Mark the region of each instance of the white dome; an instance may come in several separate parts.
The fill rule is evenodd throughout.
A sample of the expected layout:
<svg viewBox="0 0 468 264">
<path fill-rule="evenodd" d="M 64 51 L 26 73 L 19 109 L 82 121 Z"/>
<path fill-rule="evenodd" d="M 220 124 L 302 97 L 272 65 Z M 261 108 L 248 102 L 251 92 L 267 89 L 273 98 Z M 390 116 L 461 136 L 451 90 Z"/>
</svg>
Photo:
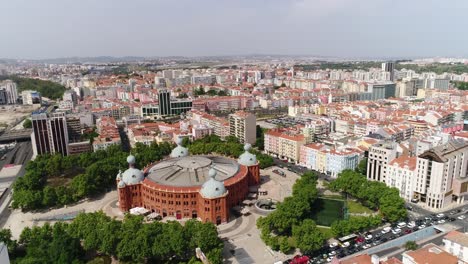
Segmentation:
<svg viewBox="0 0 468 264">
<path fill-rule="evenodd" d="M 118 184 L 118 188 L 123 188 L 127 185 L 122 181 L 120 181 Z"/>
<path fill-rule="evenodd" d="M 130 185 L 139 183 L 144 180 L 144 173 L 140 170 L 132 167 L 123 172 L 122 176 L 122 180 L 125 184 Z"/>
<path fill-rule="evenodd" d="M 239 164 L 246 166 L 250 166 L 258 164 L 257 163 L 257 159 L 255 155 L 249 152 L 251 145 L 246 143 L 244 147 L 245 151 L 244 153 L 240 155 L 238 160 Z"/>
<path fill-rule="evenodd" d="M 135 164 L 136 160 L 134 156 L 133 155 L 129 155 L 127 158 L 127 163 L 131 164 Z"/>
<path fill-rule="evenodd" d="M 171 152 L 170 157 L 175 158 L 184 157 L 188 156 L 188 149 L 182 146 L 182 141 L 184 140 L 180 137 L 179 136 L 176 140 L 177 146 Z"/>
<path fill-rule="evenodd" d="M 224 186 L 223 182 L 219 181 L 215 179 L 216 175 L 217 174 L 215 169 L 211 168 L 209 172 L 210 179 L 203 184 L 200 190 L 200 194 L 205 198 L 217 198 L 223 196 L 226 192 L 225 186 Z"/>
</svg>

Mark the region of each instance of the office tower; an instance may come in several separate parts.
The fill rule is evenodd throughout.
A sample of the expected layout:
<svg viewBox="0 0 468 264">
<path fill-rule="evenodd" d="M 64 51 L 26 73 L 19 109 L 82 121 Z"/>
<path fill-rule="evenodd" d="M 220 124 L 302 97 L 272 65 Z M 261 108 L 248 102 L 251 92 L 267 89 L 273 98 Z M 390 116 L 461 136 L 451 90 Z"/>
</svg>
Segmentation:
<svg viewBox="0 0 468 264">
<path fill-rule="evenodd" d="M 31 136 L 34 154 L 36 155 L 61 153 L 63 155 L 68 155 L 68 147 L 69 139 L 67 125 L 65 115 L 64 113 L 53 113 L 49 114 L 45 113 L 33 113 L 32 118 L 32 122 L 33 132 Z"/>
<path fill-rule="evenodd" d="M 42 99 L 40 93 L 36 91 L 26 90 L 27 91 L 23 91 L 22 94 L 23 105 L 41 104 Z"/>
<path fill-rule="evenodd" d="M 237 137 L 242 144 L 247 143 L 251 144 L 255 144 L 256 138 L 256 120 L 255 115 L 244 111 L 240 111 L 229 115 L 229 127 L 230 135 Z"/>
<path fill-rule="evenodd" d="M 390 74 L 390 81 L 394 82 L 395 80 L 395 63 L 393 62 L 386 62 L 382 63 L 382 71 L 389 72 Z"/>
<path fill-rule="evenodd" d="M 7 103 L 10 104 L 16 104 L 18 98 L 17 85 L 13 81 L 7 80 L 4 82 L 3 83 L 3 87 L 4 85 L 7 95 Z"/>
<path fill-rule="evenodd" d="M 381 143 L 374 145 L 369 149 L 369 153 L 367 167 L 367 179 L 376 181 L 385 182 L 386 180 L 386 173 L 387 169 L 386 168 L 390 161 L 396 158 L 397 152 L 396 144 L 392 142 L 384 142 L 386 143 Z"/>
<path fill-rule="evenodd" d="M 159 89 L 158 92 L 159 110 L 159 114 L 160 116 L 164 116 L 171 115 L 171 103 L 170 99 L 171 93 L 169 90 L 165 89 Z"/>
</svg>

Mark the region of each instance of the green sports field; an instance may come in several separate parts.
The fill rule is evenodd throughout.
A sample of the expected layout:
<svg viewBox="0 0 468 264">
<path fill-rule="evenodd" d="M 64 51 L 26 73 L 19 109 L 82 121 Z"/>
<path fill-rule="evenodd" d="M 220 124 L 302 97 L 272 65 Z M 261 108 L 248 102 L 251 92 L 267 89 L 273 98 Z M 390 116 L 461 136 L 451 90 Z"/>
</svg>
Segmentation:
<svg viewBox="0 0 468 264">
<path fill-rule="evenodd" d="M 334 221 L 343 219 L 343 209 L 345 205 L 344 201 L 320 198 L 318 198 L 315 202 L 313 206 L 311 214 L 311 218 L 316 221 L 317 225 L 330 226 Z"/>
</svg>

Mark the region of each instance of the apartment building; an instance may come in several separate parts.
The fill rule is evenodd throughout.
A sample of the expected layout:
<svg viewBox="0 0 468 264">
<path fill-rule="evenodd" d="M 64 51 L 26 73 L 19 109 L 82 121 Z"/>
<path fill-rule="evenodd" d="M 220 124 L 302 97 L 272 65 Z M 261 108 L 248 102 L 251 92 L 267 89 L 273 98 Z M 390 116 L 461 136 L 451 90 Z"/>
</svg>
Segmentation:
<svg viewBox="0 0 468 264">
<path fill-rule="evenodd" d="M 443 238 L 444 250 L 457 257 L 461 261 L 458 263 L 468 263 L 468 234 L 454 230 L 452 231 L 451 231 Z"/>
<path fill-rule="evenodd" d="M 225 119 L 214 116 L 207 113 L 196 110 L 192 110 L 192 111 L 188 113 L 188 118 L 190 118 L 191 119 L 194 126 L 198 125 L 202 125 L 212 129 L 213 133 L 221 138 L 224 138 L 230 135 L 230 131 L 229 122 Z"/>
<path fill-rule="evenodd" d="M 348 169 L 355 169 L 359 161 L 359 153 L 353 150 L 349 149 L 331 149 L 327 146 L 321 143 L 312 143 L 310 144 L 304 145 L 301 147 L 300 158 L 300 164 L 310 169 L 325 173 L 331 177 L 336 178 L 343 170 Z"/>
<path fill-rule="evenodd" d="M 121 145 L 121 140 L 117 125 L 115 119 L 107 116 L 104 116 L 97 120 L 96 125 L 99 136 L 94 139 L 93 146 L 93 151 L 103 150 L 113 145 Z"/>
<path fill-rule="evenodd" d="M 416 179 L 415 196 L 429 208 L 434 209 L 441 209 L 453 203 L 463 203 L 468 192 L 468 179 L 467 175 L 468 157 L 468 142 L 461 140 L 454 140 L 444 144 L 433 148 L 424 152 L 417 157 L 417 170 Z"/>
<path fill-rule="evenodd" d="M 296 133 L 289 131 L 285 131 L 278 129 L 274 129 L 265 133 L 265 150 L 268 154 L 277 156 L 278 158 L 288 160 L 289 162 L 300 163 L 300 152 L 301 148 L 306 142 L 304 135 Z"/>
<path fill-rule="evenodd" d="M 244 111 L 239 111 L 229 115 L 229 135 L 237 137 L 242 144 L 248 143 L 254 145 L 256 140 L 256 119 L 255 115 Z"/>
<path fill-rule="evenodd" d="M 387 186 L 393 187 L 397 188 L 400 192 L 400 197 L 404 198 L 405 200 L 409 201 L 414 198 L 413 194 L 414 194 L 415 183 L 416 167 L 417 157 L 412 157 L 403 155 L 395 159 L 394 159 L 388 164 L 386 174 L 386 178 L 385 182 Z"/>
<path fill-rule="evenodd" d="M 397 145 L 393 142 L 386 142 L 382 143 L 379 143 L 369 148 L 369 151 L 367 167 L 367 179 L 370 180 L 378 181 L 382 182 L 386 182 L 386 170 L 387 166 L 391 161 L 397 157 Z"/>
</svg>

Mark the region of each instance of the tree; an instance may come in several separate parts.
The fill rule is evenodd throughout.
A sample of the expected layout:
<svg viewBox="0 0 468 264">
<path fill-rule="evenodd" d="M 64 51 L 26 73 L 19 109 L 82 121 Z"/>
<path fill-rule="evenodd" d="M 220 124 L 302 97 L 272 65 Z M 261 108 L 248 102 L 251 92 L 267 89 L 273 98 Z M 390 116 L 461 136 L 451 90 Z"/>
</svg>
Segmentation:
<svg viewBox="0 0 468 264">
<path fill-rule="evenodd" d="M 367 158 L 363 158 L 359 163 L 357 167 L 356 168 L 356 172 L 357 172 L 363 175 L 367 175 L 367 160 L 368 162 Z"/>
<path fill-rule="evenodd" d="M 23 128 L 27 129 L 28 128 L 32 128 L 32 123 L 31 119 L 27 118 L 23 123 Z"/>
<path fill-rule="evenodd" d="M 17 247 L 17 243 L 15 239 L 14 241 L 12 238 L 11 230 L 9 229 L 1 229 L 0 232 L 0 242 L 4 242 L 7 247 L 10 255 L 11 257 L 14 253 Z"/>
<path fill-rule="evenodd" d="M 408 250 L 415 250 L 419 247 L 417 243 L 414 241 L 407 241 L 405 244 L 405 249 Z"/>
<path fill-rule="evenodd" d="M 295 225 L 292 230 L 292 235 L 295 240 L 298 247 L 303 252 L 309 252 L 317 250 L 323 246 L 324 238 L 322 233 L 318 230 L 314 221 L 310 219 L 306 219 L 299 225 Z"/>
</svg>

